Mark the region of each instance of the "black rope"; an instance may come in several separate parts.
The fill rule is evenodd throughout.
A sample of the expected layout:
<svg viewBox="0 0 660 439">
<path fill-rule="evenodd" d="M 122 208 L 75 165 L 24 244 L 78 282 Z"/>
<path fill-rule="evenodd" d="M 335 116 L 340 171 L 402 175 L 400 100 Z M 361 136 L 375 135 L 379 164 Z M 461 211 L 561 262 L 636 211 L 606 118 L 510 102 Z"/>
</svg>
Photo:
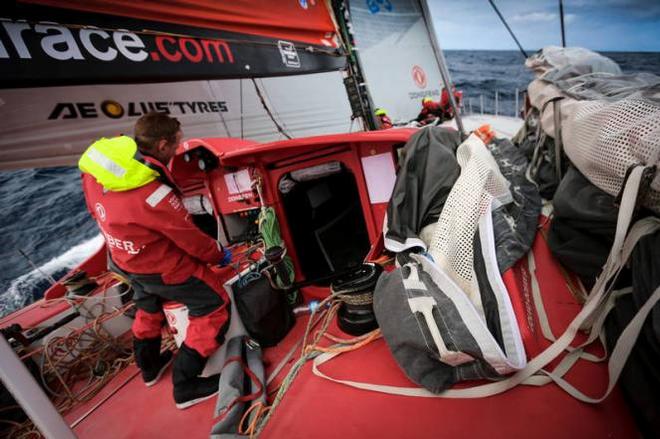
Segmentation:
<svg viewBox="0 0 660 439">
<path fill-rule="evenodd" d="M 563 1 L 559 0 L 559 11 L 560 17 L 561 31 L 561 35 L 562 47 L 566 47 L 565 36 L 564 16 L 563 5 Z"/>
<path fill-rule="evenodd" d="M 266 103 L 264 98 L 254 78 L 251 78 L 252 81 L 257 94 L 261 102 L 263 107 L 274 124 L 279 132 L 283 135 L 288 139 L 293 138 L 287 133 L 286 133 L 276 120 L 273 115 Z"/>
<path fill-rule="evenodd" d="M 513 32 L 500 12 L 496 6 L 493 0 L 488 0 L 491 5 L 497 14 L 508 31 L 518 46 L 521 52 L 527 59 L 528 55 L 523 48 Z"/>
</svg>

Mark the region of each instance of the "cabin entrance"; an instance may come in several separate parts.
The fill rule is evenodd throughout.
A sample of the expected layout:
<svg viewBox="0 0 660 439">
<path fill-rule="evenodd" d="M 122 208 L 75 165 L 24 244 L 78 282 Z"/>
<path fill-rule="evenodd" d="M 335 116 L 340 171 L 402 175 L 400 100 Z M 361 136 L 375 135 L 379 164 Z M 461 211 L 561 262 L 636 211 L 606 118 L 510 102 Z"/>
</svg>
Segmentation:
<svg viewBox="0 0 660 439">
<path fill-rule="evenodd" d="M 316 279 L 360 265 L 371 247 L 355 178 L 352 172 L 339 162 L 335 161 L 285 174 L 280 181 L 279 187 L 287 220 L 300 267 L 306 279 Z"/>
</svg>

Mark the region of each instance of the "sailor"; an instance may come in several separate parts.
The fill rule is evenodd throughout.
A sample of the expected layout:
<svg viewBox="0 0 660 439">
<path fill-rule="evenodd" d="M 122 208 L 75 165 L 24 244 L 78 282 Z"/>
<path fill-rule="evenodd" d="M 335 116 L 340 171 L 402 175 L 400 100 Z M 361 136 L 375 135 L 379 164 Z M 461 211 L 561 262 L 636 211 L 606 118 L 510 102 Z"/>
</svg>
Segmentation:
<svg viewBox="0 0 660 439">
<path fill-rule="evenodd" d="M 388 129 L 393 127 L 393 124 L 386 111 L 385 110 L 381 108 L 377 108 L 375 111 L 375 116 L 376 114 L 379 124 L 379 129 Z"/>
<path fill-rule="evenodd" d="M 437 118 L 439 123 L 450 120 L 454 117 L 454 112 L 451 105 L 449 93 L 446 88 L 443 88 L 440 101 L 436 102 L 430 97 L 423 98 L 422 103 L 422 109 L 416 119 L 416 121 L 422 125 L 426 125 L 436 121 Z M 459 105 L 462 99 L 463 93 L 452 87 L 452 91 L 457 105 Z"/>
<path fill-rule="evenodd" d="M 416 121 L 422 125 L 426 125 L 433 122 L 438 118 L 442 117 L 443 113 L 439 103 L 432 100 L 432 98 L 427 96 L 422 99 L 422 109 L 416 119 Z"/>
<path fill-rule="evenodd" d="M 231 252 L 202 232 L 193 224 L 181 200 L 180 195 L 167 167 L 181 140 L 182 134 L 178 120 L 163 113 L 152 112 L 140 117 L 134 128 L 134 139 L 126 136 L 100 139 L 91 145 L 80 158 L 79 167 L 83 171 L 82 182 L 87 206 L 105 237 L 110 268 L 130 280 L 137 310 L 132 327 L 135 358 L 147 386 L 153 386 L 173 359 L 170 350 L 161 354 L 161 328 L 164 322 L 163 301 L 176 301 L 188 307 L 189 321 L 185 340 L 174 359 L 172 376 L 174 397 L 177 408 L 185 408 L 216 395 L 218 388 L 218 376 L 199 378 L 209 356 L 223 343 L 229 320 L 229 299 L 211 265 L 226 265 L 231 259 Z"/>
<path fill-rule="evenodd" d="M 439 104 L 441 115 L 443 121 L 447 120 L 451 120 L 454 116 L 453 109 L 451 105 L 449 93 L 446 88 L 443 88 L 441 95 L 441 99 Z M 463 95 L 462 91 L 457 91 L 455 87 L 452 87 L 452 91 L 457 106 L 461 106 L 460 105 Z"/>
</svg>

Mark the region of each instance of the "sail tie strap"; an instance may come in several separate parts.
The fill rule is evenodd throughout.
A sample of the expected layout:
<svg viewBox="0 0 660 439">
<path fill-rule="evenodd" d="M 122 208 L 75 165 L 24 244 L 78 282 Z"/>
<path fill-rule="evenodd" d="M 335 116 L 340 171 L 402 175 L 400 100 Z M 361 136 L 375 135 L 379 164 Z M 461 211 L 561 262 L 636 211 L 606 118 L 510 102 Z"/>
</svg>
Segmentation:
<svg viewBox="0 0 660 439">
<path fill-rule="evenodd" d="M 320 366 L 341 353 L 324 353 L 314 359 L 312 369 L 315 375 L 328 380 L 360 389 L 403 396 L 457 398 L 477 398 L 495 395 L 508 390 L 533 378 L 528 384 L 539 385 L 537 374 L 545 375 L 573 397 L 588 403 L 596 403 L 605 399 L 613 389 L 647 316 L 660 298 L 660 287 L 656 290 L 634 317 L 623 332 L 614 349 L 608 365 L 610 379 L 605 394 L 598 398 L 589 398 L 561 377 L 573 365 L 582 354 L 581 346 L 566 355 L 558 367 L 551 372 L 542 369 L 568 348 L 582 326 L 589 321 L 593 322 L 592 327 L 597 328 L 602 325 L 603 317 L 599 318 L 598 311 L 602 313 L 607 310 L 612 280 L 617 276 L 639 239 L 645 235 L 660 229 L 660 221 L 656 218 L 646 218 L 639 221 L 628 231 L 633 216 L 644 169 L 642 165 L 632 170 L 623 190 L 622 202 L 618 217 L 614 243 L 607 261 L 584 306 L 561 336 L 540 354 L 531 360 L 526 367 L 509 377 L 500 381 L 463 389 L 452 389 L 436 394 L 419 387 L 405 387 L 381 385 L 336 379 L 328 376 L 319 370 Z M 592 332 L 587 342 L 592 341 L 601 330 Z"/>
</svg>

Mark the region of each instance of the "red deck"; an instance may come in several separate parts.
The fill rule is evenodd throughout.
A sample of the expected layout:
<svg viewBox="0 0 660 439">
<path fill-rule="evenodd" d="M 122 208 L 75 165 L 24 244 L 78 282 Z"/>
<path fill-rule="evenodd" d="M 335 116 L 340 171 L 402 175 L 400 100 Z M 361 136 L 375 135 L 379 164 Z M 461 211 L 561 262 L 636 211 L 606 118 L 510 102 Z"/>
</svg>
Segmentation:
<svg viewBox="0 0 660 439">
<path fill-rule="evenodd" d="M 313 376 L 309 362 L 303 368 L 263 432 L 263 438 L 312 438 L 491 437 L 528 437 L 549 438 L 571 436 L 586 438 L 626 438 L 640 436 L 619 391 L 615 390 L 603 404 L 591 405 L 577 401 L 552 384 L 542 387 L 521 386 L 500 395 L 479 399 L 414 398 L 388 395 L 350 388 Z M 68 414 L 66 418 L 80 438 L 92 439 L 149 437 L 174 438 L 208 438 L 212 426 L 215 399 L 183 411 L 175 409 L 169 371 L 156 386 L 146 389 L 135 366 L 131 366 L 110 382 L 95 398 Z M 358 350 L 340 356 L 321 367 L 324 373 L 336 378 L 400 386 L 413 386 L 395 362 L 382 338 Z M 558 265 L 554 262 L 542 237 L 538 235 L 533 247 L 541 292 L 554 335 L 560 335 L 580 307 L 568 289 Z M 535 355 L 550 343 L 542 337 L 530 297 L 528 267 L 525 258 L 504 276 L 514 304 L 528 354 Z M 579 361 L 566 378 L 587 394 L 598 397 L 607 386 L 607 365 Z M 306 319 L 301 319 L 283 342 L 265 352 L 266 369 L 270 372 L 300 338 L 304 330 Z M 335 324 L 331 325 L 330 332 L 341 335 Z M 281 381 L 286 370 L 275 381 Z"/>
<path fill-rule="evenodd" d="M 552 438 L 570 436 L 586 438 L 626 438 L 638 436 L 633 422 L 617 390 L 601 405 L 588 405 L 573 399 L 554 385 L 537 388 L 522 386 L 496 397 L 468 400 L 412 398 L 387 395 L 357 390 L 321 379 L 311 373 L 311 364 L 306 364 L 262 434 L 262 438 L 382 438 L 471 437 L 510 438 L 525 437 Z M 80 439 L 129 438 L 206 438 L 211 430 L 215 400 L 210 400 L 184 411 L 175 408 L 172 398 L 172 388 L 169 371 L 156 386 L 146 389 L 135 367 L 131 366 L 109 383 L 100 395 L 65 417 L 72 424 L 109 393 L 115 393 L 73 429 Z M 384 384 L 407 386 L 411 385 L 393 359 L 382 338 L 358 351 L 345 354 L 323 366 L 323 371 L 334 377 Z M 603 366 L 583 363 L 567 376 L 572 382 L 579 383 L 584 390 L 597 394 L 606 386 L 607 373 Z M 266 354 L 271 370 L 298 339 L 304 328 L 302 320 L 281 345 Z M 331 328 L 332 333 L 339 334 L 339 329 Z"/>
<path fill-rule="evenodd" d="M 166 372 L 158 383 L 150 388 L 146 387 L 135 365 L 131 365 L 116 377 L 92 400 L 68 414 L 66 419 L 71 425 L 93 408 L 109 394 L 113 395 L 73 428 L 76 435 L 80 438 L 98 439 L 113 438 L 207 438 L 213 424 L 213 414 L 216 400 L 211 399 L 185 410 L 179 410 L 175 407 L 172 394 L 171 369 Z"/>
<path fill-rule="evenodd" d="M 542 387 L 520 386 L 501 395 L 479 399 L 416 398 L 395 396 L 358 390 L 324 380 L 313 375 L 309 362 L 303 368 L 263 432 L 262 438 L 372 438 L 480 437 L 499 438 L 535 437 L 628 438 L 638 436 L 637 430 L 619 391 L 615 390 L 603 404 L 591 405 L 577 401 L 552 384 Z M 170 380 L 167 374 L 158 385 L 147 390 L 138 375 L 74 429 L 80 438 L 176 437 L 199 438 L 208 437 L 212 424 L 214 401 L 209 401 L 185 411 L 176 410 L 172 401 Z M 354 352 L 341 355 L 320 368 L 332 377 L 382 384 L 413 386 L 395 362 L 382 338 Z M 545 305 L 554 333 L 559 335 L 579 308 L 566 286 L 557 264 L 548 257 L 545 241 L 539 235 L 534 245 L 539 279 Z M 588 394 L 598 395 L 605 389 L 608 375 L 606 365 L 581 361 L 566 375 L 569 380 Z M 270 371 L 301 337 L 307 319 L 301 319 L 283 342 L 265 353 L 266 367 Z M 539 333 L 538 324 L 532 324 L 525 341 L 529 352 L 549 344 Z M 106 391 L 118 387 L 135 369 L 133 365 L 107 386 Z M 506 277 L 512 294 L 527 295 L 525 284 L 512 288 L 511 279 L 520 279 L 519 274 Z M 96 403 L 92 401 L 66 418 L 72 422 Z M 516 269 L 524 273 L 526 265 L 521 261 Z M 333 324 L 329 330 L 337 336 L 340 332 Z M 285 370 L 276 381 L 283 379 Z"/>
</svg>

